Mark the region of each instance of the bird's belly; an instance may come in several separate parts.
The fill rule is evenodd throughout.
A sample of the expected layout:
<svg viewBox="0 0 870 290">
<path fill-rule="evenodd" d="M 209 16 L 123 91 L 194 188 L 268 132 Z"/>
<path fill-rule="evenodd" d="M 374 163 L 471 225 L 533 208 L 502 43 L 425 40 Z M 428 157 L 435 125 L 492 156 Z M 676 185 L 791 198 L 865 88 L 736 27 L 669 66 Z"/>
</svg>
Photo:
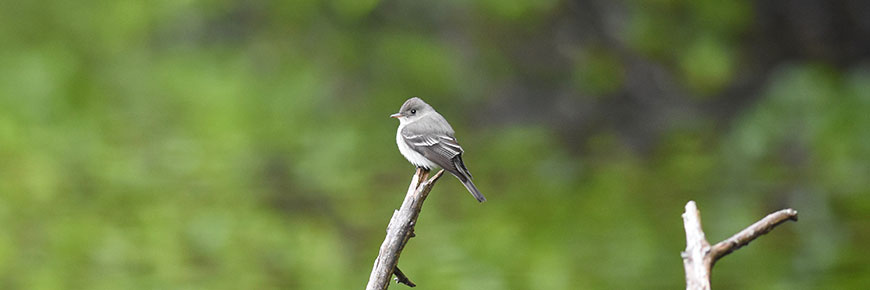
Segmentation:
<svg viewBox="0 0 870 290">
<path fill-rule="evenodd" d="M 396 136 L 396 142 L 400 152 L 408 161 L 417 167 L 422 167 L 431 170 L 440 166 L 432 162 L 416 151 L 415 151 L 406 143 L 401 135 L 401 127 Z"/>
</svg>

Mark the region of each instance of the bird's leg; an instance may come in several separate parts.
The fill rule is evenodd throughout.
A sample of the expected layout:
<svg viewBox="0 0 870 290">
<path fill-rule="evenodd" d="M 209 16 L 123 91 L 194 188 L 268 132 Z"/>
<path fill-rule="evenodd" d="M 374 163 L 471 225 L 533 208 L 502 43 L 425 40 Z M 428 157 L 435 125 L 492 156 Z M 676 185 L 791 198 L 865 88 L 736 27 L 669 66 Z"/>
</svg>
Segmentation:
<svg viewBox="0 0 870 290">
<path fill-rule="evenodd" d="M 417 167 L 418 174 L 420 175 L 420 180 L 418 180 L 418 184 L 422 183 L 422 181 L 427 180 L 429 176 L 430 170 L 424 167 Z"/>
</svg>

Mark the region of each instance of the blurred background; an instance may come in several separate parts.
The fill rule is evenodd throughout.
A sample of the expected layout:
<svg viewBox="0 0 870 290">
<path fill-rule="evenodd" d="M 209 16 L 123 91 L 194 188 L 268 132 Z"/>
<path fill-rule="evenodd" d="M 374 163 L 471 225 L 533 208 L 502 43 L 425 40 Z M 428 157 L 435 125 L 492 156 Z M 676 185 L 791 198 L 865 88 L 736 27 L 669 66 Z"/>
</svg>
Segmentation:
<svg viewBox="0 0 870 290">
<path fill-rule="evenodd" d="M 786 224 L 717 263 L 712 281 L 716 289 L 866 289 L 870 283 L 870 74 L 870 2 L 858 0 L 726 1 L 705 0 L 543 1 L 495 0 L 437 2 L 360 0 L 304 1 L 10 1 L 0 3 L 0 289 L 361 289 L 365 285 L 393 210 L 400 205 L 414 168 L 395 149 L 396 120 L 388 118 L 410 95 L 423 97 L 453 123 L 476 183 L 490 201 L 479 205 L 453 176 L 440 180 L 425 206 L 415 233 L 399 263 L 420 289 L 679 289 L 685 287 L 680 251 L 686 246 L 680 215 L 687 200 L 698 201 L 709 241 L 722 240 L 772 211 L 791 206 L 800 212 L 800 222 Z"/>
</svg>

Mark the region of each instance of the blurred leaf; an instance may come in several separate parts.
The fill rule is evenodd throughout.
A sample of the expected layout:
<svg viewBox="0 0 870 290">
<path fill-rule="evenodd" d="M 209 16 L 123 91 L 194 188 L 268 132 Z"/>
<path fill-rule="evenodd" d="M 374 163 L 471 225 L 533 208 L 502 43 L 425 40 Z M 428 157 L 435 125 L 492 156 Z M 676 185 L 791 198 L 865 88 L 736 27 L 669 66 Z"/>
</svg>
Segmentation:
<svg viewBox="0 0 870 290">
<path fill-rule="evenodd" d="M 733 49 L 729 48 L 726 44 L 709 36 L 702 36 L 692 42 L 680 59 L 682 69 L 687 83 L 695 90 L 699 92 L 702 96 L 721 90 L 724 86 L 730 82 L 734 74 L 735 66 L 735 58 L 732 53 Z"/>
</svg>

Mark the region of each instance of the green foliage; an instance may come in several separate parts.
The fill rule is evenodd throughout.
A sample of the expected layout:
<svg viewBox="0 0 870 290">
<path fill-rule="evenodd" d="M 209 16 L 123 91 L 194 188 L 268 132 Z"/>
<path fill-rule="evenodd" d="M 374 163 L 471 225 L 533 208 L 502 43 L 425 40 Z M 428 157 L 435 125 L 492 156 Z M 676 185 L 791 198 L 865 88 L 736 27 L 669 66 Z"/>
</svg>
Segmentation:
<svg viewBox="0 0 870 290">
<path fill-rule="evenodd" d="M 743 103 L 727 118 L 697 112 L 653 126 L 656 132 L 628 132 L 622 120 L 606 124 L 613 112 L 589 105 L 612 102 L 617 110 L 627 86 L 639 86 L 632 66 L 654 64 L 656 77 L 667 72 L 692 105 L 739 102 L 722 93 L 741 80 L 746 54 L 741 39 L 756 28 L 752 1 L 629 1 L 615 39 L 576 43 L 559 40 L 575 30 L 554 19 L 587 8 L 560 1 L 449 1 L 438 4 L 386 1 L 14 1 L 0 5 L 0 258 L 0 289 L 352 289 L 364 286 L 392 210 L 399 205 L 413 170 L 394 147 L 396 121 L 388 118 L 412 94 L 425 98 L 450 120 L 467 152 L 465 160 L 489 202 L 477 205 L 457 180 L 447 175 L 432 191 L 416 231 L 399 265 L 423 289 L 669 289 L 684 287 L 679 253 L 685 244 L 679 216 L 687 199 L 698 200 L 710 241 L 720 240 L 773 210 L 792 206 L 801 212 L 801 222 L 786 225 L 717 263 L 713 284 L 722 289 L 853 289 L 867 286 L 870 269 L 864 246 L 870 242 L 870 70 L 866 63 L 837 66 L 822 60 L 798 60 L 764 73 L 757 98 Z M 576 113 L 590 122 L 588 129 L 565 124 L 556 111 Z M 635 135 L 656 135 L 640 150 Z M 548 95 L 553 88 L 567 88 L 568 98 Z M 565 109 L 565 99 L 583 104 Z"/>
</svg>

